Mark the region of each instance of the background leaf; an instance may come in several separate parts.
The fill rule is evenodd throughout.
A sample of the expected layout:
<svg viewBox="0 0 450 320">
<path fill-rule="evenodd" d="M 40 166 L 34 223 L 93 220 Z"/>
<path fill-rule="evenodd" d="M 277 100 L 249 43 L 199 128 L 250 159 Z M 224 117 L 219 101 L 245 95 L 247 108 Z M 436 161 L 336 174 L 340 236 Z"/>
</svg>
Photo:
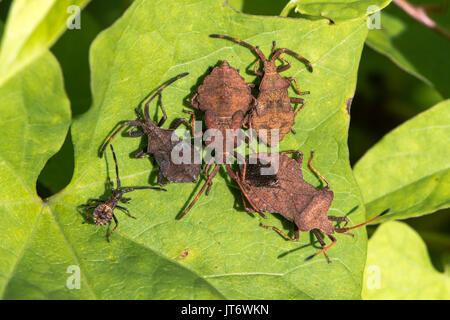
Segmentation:
<svg viewBox="0 0 450 320">
<path fill-rule="evenodd" d="M 374 49 L 388 57 L 401 68 L 415 76 L 438 90 L 444 98 L 450 98 L 450 73 L 445 71 L 450 69 L 450 62 L 448 58 L 448 53 L 450 50 L 450 41 L 441 35 L 413 19 L 393 3 L 381 12 L 381 29 L 371 29 L 367 38 L 367 44 Z M 450 12 L 448 9 L 445 13 L 432 15 L 433 20 L 437 17 L 449 21 Z"/>
<path fill-rule="evenodd" d="M 63 91 L 61 74 L 56 61 L 52 55 L 47 52 L 7 81 L 0 88 L 0 111 L 2 115 L 0 122 L 0 135 L 9 139 L 0 139 L 0 213 L 2 217 L 0 224 L 0 261 L 0 296 L 4 298 L 8 297 L 8 287 L 13 281 L 15 272 L 22 259 L 25 249 L 29 247 L 29 242 L 44 206 L 36 194 L 35 187 L 37 176 L 50 156 L 58 150 L 62 143 L 70 123 L 70 114 L 69 103 Z"/>
<path fill-rule="evenodd" d="M 49 200 L 50 207 L 85 276 L 82 287 L 90 287 L 97 298 L 170 298 L 156 294 L 166 292 L 168 283 L 158 283 L 162 270 L 149 272 L 156 256 L 164 258 L 166 267 L 181 267 L 186 273 L 194 272 L 198 283 L 204 283 L 211 290 L 197 297 L 254 298 L 288 299 L 297 298 L 359 298 L 365 257 L 366 235 L 364 230 L 357 230 L 354 239 L 342 236 L 330 252 L 334 264 L 329 265 L 322 256 L 306 263 L 303 259 L 319 249 L 311 246 L 308 234 L 302 234 L 300 244 L 287 243 L 276 234 L 258 227 L 259 220 L 245 213 L 235 185 L 222 174 L 217 177 L 210 195 L 201 199 L 187 217 L 180 221 L 174 219 L 198 189 L 194 184 L 169 185 L 167 194 L 154 191 L 135 191 L 129 209 L 138 219 L 132 220 L 119 213 L 120 225 L 109 245 L 105 240 L 106 229 L 95 225 L 82 225 L 83 215 L 78 206 L 91 198 L 106 195 L 107 173 L 113 170 L 109 152 L 105 160 L 97 157 L 98 149 L 113 127 L 122 120 L 135 118 L 133 108 L 161 83 L 182 72 L 189 72 L 190 76 L 178 81 L 164 92 L 162 99 L 170 120 L 186 115 L 181 111 L 188 106 L 187 102 L 211 67 L 226 58 L 250 82 L 256 78 L 247 71 L 255 61 L 255 56 L 245 48 L 232 43 L 207 37 L 211 33 L 225 33 L 249 41 L 268 53 L 274 39 L 282 47 L 288 47 L 299 52 L 312 61 L 315 70 L 311 75 L 303 64 L 291 58 L 293 66 L 286 75 L 298 77 L 302 89 L 311 91 L 305 108 L 296 123 L 297 136 L 291 135 L 283 140 L 282 150 L 301 148 L 307 160 L 312 149 L 316 151 L 315 165 L 331 182 L 335 197 L 330 213 L 337 215 L 349 214 L 352 224 L 364 221 L 364 213 L 359 194 L 350 169 L 346 142 L 349 118 L 347 107 L 354 92 L 359 57 L 367 31 L 365 20 L 359 20 L 334 26 L 325 21 L 313 22 L 301 19 L 269 18 L 242 15 L 216 1 L 182 1 L 175 3 L 159 1 L 135 1 L 122 18 L 95 40 L 91 52 L 93 107 L 74 122 L 72 136 L 75 149 L 75 167 L 73 180 L 67 188 Z M 157 170 L 150 161 L 130 159 L 139 147 L 140 139 L 118 138 L 114 141 L 124 186 L 154 184 Z M 276 215 L 271 215 L 266 223 L 276 225 L 286 230 L 293 227 Z M 188 297 L 193 288 L 179 284 L 173 288 L 181 297 Z M 305 166 L 305 179 L 318 186 L 320 182 Z M 152 110 L 152 115 L 160 117 L 160 112 Z M 179 256 L 185 251 L 189 253 L 184 259 Z"/>
<path fill-rule="evenodd" d="M 392 212 L 376 221 L 387 219 L 401 219 L 430 213 L 450 205 L 450 181 L 448 140 L 450 132 L 450 100 L 447 100 L 413 118 L 391 132 L 365 154 L 355 166 L 354 170 L 355 176 L 361 188 L 366 207 L 368 217 L 373 217 L 386 208 L 390 207 Z"/>
<path fill-rule="evenodd" d="M 116 0 L 112 6 L 111 0 L 97 0 L 88 4 L 82 12 L 81 21 L 81 29 L 67 30 L 51 49 L 60 64 L 63 72 L 65 88 L 71 103 L 72 116 L 75 117 L 87 111 L 91 103 L 90 80 L 90 74 L 88 57 L 91 43 L 100 32 L 108 27 L 124 12 L 132 0 Z M 50 159 L 38 178 L 38 193 L 45 198 L 62 190 L 71 180 L 74 168 L 74 161 L 73 144 L 69 133 L 62 147 L 62 148 Z"/>
<path fill-rule="evenodd" d="M 450 278 L 446 275 L 436 271 L 430 261 L 425 243 L 415 231 L 403 223 L 394 221 L 381 224 L 369 241 L 366 270 L 364 278 L 363 299 L 381 299 L 385 300 L 394 299 L 450 299 Z M 379 280 L 379 287 L 376 286 Z"/>
<path fill-rule="evenodd" d="M 328 1 L 306 0 L 291 0 L 286 6 L 280 14 L 286 17 L 294 8 L 296 13 L 304 15 L 320 17 L 331 19 L 334 23 L 339 22 L 366 17 L 366 16 L 382 9 L 390 3 L 390 0 L 338 0 Z"/>
<path fill-rule="evenodd" d="M 69 18 L 70 14 L 65 15 L 61 12 L 67 12 L 67 8 L 72 5 L 84 6 L 89 0 L 49 0 L 37 1 L 15 0 L 11 6 L 0 49 L 0 85 L 4 82 L 11 76 L 13 76 L 22 68 L 45 52 L 54 42 L 66 27 L 66 20 Z"/>
</svg>

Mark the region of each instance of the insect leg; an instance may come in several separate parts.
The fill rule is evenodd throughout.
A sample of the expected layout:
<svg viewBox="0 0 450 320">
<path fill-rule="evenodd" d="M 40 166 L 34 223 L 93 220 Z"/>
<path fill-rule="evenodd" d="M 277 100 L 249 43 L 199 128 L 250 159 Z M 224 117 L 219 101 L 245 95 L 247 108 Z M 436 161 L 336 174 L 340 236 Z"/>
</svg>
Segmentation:
<svg viewBox="0 0 450 320">
<path fill-rule="evenodd" d="M 312 166 L 312 162 L 314 155 L 314 151 L 311 152 L 311 157 L 309 161 L 309 166 L 312 171 L 318 175 L 321 179 L 325 181 L 326 185 L 325 187 L 329 187 L 329 182 Z"/>
<path fill-rule="evenodd" d="M 243 193 L 241 193 L 243 204 L 246 211 L 250 213 L 255 213 L 255 210 L 250 207 L 247 206 L 246 199 Z"/>
<path fill-rule="evenodd" d="M 300 165 L 302 164 L 303 156 L 302 152 L 298 150 L 292 150 L 290 151 L 284 151 L 280 153 L 285 154 L 296 154 L 297 156 L 297 162 L 301 164 Z"/>
<path fill-rule="evenodd" d="M 197 99 L 198 95 L 198 93 L 195 93 L 193 97 L 191 98 L 190 102 L 192 107 L 196 108 L 194 109 L 199 109 L 199 103 Z"/>
<path fill-rule="evenodd" d="M 300 106 L 295 112 L 294 117 L 297 116 L 297 115 L 304 107 L 306 103 L 305 103 L 304 99 L 298 98 L 291 98 L 290 96 L 290 102 L 296 104 L 300 104 Z"/>
<path fill-rule="evenodd" d="M 158 173 L 158 177 L 157 181 L 158 185 L 163 186 L 164 186 L 170 183 L 170 181 L 164 182 L 164 174 L 163 176 L 161 169 Z"/>
<path fill-rule="evenodd" d="M 100 199 L 91 199 L 84 205 L 89 205 L 96 202 L 99 203 L 103 203 L 104 201 Z"/>
<path fill-rule="evenodd" d="M 278 73 L 288 70 L 291 66 L 290 62 L 287 60 L 281 57 L 278 58 L 286 63 L 286 65 L 283 65 L 279 67 L 277 67 L 277 71 Z M 293 80 L 290 80 L 290 78 L 287 79 L 291 81 Z"/>
<path fill-rule="evenodd" d="M 192 117 L 192 121 L 191 119 L 192 124 L 188 124 L 190 123 L 186 120 L 187 125 L 190 127 L 191 131 L 192 137 L 197 138 L 195 130 L 195 127 L 196 117 L 194 112 L 187 110 L 183 110 L 183 112 L 191 115 Z"/>
<path fill-rule="evenodd" d="M 211 181 L 215 176 L 219 170 L 221 166 L 216 164 L 211 174 L 208 178 L 208 179 L 203 186 L 197 195 L 194 199 L 184 211 L 181 215 L 180 215 L 175 219 L 179 220 L 185 216 L 190 209 L 191 209 L 205 189 L 210 183 Z"/>
<path fill-rule="evenodd" d="M 117 205 L 116 204 L 116 208 L 118 208 L 122 210 L 131 218 L 136 219 L 136 217 L 132 216 L 127 208 Z"/>
<path fill-rule="evenodd" d="M 255 211 L 263 218 L 266 218 L 266 216 L 257 208 L 248 195 L 240 181 L 239 177 L 234 173 L 229 165 L 230 164 L 225 164 L 226 168 L 227 171 L 231 178 L 236 181 L 236 182 L 239 186 L 241 190 L 242 194 L 244 194 L 246 198 Z"/>
<path fill-rule="evenodd" d="M 96 208 L 95 204 L 94 206 L 87 206 L 85 209 L 85 222 L 84 220 L 83 224 L 88 222 L 89 218 L 89 214 L 88 211 L 92 209 L 95 209 Z"/>
<path fill-rule="evenodd" d="M 153 156 L 150 154 L 146 154 L 146 150 L 144 149 L 141 150 L 135 154 L 135 158 L 148 158 Z"/>
<path fill-rule="evenodd" d="M 299 87 L 297 81 L 295 77 L 288 77 L 290 78 L 286 78 L 288 81 L 289 79 L 289 81 L 294 83 L 297 94 L 302 95 L 306 95 L 311 93 L 309 91 L 301 92 L 299 89 Z"/>
<path fill-rule="evenodd" d="M 114 220 L 115 224 L 114 228 L 108 233 L 106 237 L 107 237 L 107 241 L 110 242 L 110 239 L 109 239 L 111 235 L 116 229 L 117 228 L 119 223 L 117 219 L 114 214 L 112 216 Z"/>
<path fill-rule="evenodd" d="M 274 230 L 275 231 L 280 234 L 284 238 L 293 242 L 297 242 L 298 241 L 298 237 L 294 238 L 292 238 L 283 232 L 279 229 L 273 226 L 268 226 L 261 223 L 260 222 L 260 226 L 266 229 Z"/>
<path fill-rule="evenodd" d="M 123 192 L 121 193 L 126 193 L 131 192 L 135 190 L 149 189 L 163 191 L 167 191 L 166 189 L 158 187 L 144 186 L 146 187 L 131 187 L 121 191 Z"/>
<path fill-rule="evenodd" d="M 161 119 L 158 124 L 159 127 L 163 125 L 167 119 L 167 115 L 165 110 L 162 104 L 162 95 L 160 91 L 158 95 L 158 100 L 157 105 L 159 106 L 163 113 L 163 117 Z"/>
<path fill-rule="evenodd" d="M 349 220 L 347 217 L 340 217 L 332 216 L 328 216 L 328 218 L 330 221 L 334 221 L 338 222 L 345 221 L 345 223 L 344 227 L 348 224 Z"/>
<path fill-rule="evenodd" d="M 258 57 L 258 59 L 254 66 L 253 71 L 255 75 L 263 77 L 262 76 L 264 75 L 263 72 L 262 72 L 258 70 L 261 58 L 260 60 Z"/>
<path fill-rule="evenodd" d="M 326 235 L 332 240 L 332 243 L 327 246 L 323 246 L 323 249 L 322 249 L 314 254 L 306 258 L 305 261 L 309 260 L 313 258 L 323 252 L 326 256 L 328 260 L 328 263 L 332 262 L 331 261 L 328 256 L 326 252 L 326 250 L 327 250 L 337 242 L 337 240 L 334 236 L 330 235 Z M 323 239 L 319 238 L 322 240 L 321 244 L 325 244 L 323 241 Z M 315 233 L 316 237 L 318 236 Z M 320 238 L 320 233 L 319 236 Z M 319 241 L 320 243 L 320 240 Z"/>
<path fill-rule="evenodd" d="M 319 232 L 315 229 L 311 230 L 321 245 L 323 249 L 324 247 L 325 249 L 326 245 L 324 241 Z M 324 251 L 324 255 L 325 255 L 329 264 L 331 261 L 326 251 Z"/>
</svg>

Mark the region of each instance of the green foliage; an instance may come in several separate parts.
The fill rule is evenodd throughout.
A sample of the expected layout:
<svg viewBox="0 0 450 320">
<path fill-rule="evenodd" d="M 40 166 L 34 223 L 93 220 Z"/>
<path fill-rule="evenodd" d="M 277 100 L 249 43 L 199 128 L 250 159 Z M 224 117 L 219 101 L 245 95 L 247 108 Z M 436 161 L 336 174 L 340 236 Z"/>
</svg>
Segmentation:
<svg viewBox="0 0 450 320">
<path fill-rule="evenodd" d="M 70 15 L 60 13 L 65 12 L 70 5 L 84 6 L 88 1 L 86 0 L 51 0 L 37 1 L 15 0 L 10 9 L 8 22 L 5 27 L 0 54 L 0 86 L 10 77 L 15 75 L 29 63 L 33 61 L 46 51 L 54 42 L 63 31 L 66 26 L 66 21 Z"/>
<path fill-rule="evenodd" d="M 448 52 L 450 52 L 450 41 L 433 30 L 414 20 L 399 8 L 393 4 L 381 12 L 381 29 L 374 29 L 370 30 L 367 40 L 367 44 L 379 52 L 387 56 L 391 59 L 400 67 L 438 90 L 444 98 L 450 98 L 450 73 L 445 71 L 450 69 L 450 62 L 448 58 Z M 448 22 L 450 11 L 436 16 L 446 16 Z"/>
<path fill-rule="evenodd" d="M 369 241 L 366 270 L 364 278 L 363 299 L 450 299 L 450 280 L 449 276 L 436 271 L 430 261 L 425 243 L 415 231 L 404 223 L 392 221 L 381 225 Z"/>
<path fill-rule="evenodd" d="M 338 0 L 328 1 L 306 0 L 291 0 L 286 6 L 281 13 L 282 16 L 287 16 L 293 8 L 296 13 L 304 15 L 321 17 L 330 19 L 334 22 L 341 22 L 366 17 L 366 16 L 382 9 L 390 3 L 390 0 Z"/>
<path fill-rule="evenodd" d="M 99 148 L 119 121 L 135 119 L 134 109 L 163 83 L 182 72 L 191 73 L 164 91 L 162 100 L 168 115 L 167 129 L 176 118 L 187 116 L 182 109 L 191 109 L 189 101 L 213 66 L 226 59 L 249 82 L 259 83 L 252 71 L 256 56 L 249 49 L 228 41 L 207 37 L 212 33 L 227 34 L 259 46 L 268 55 L 274 39 L 279 47 L 288 47 L 312 61 L 314 72 L 310 73 L 300 61 L 286 55 L 293 66 L 282 75 L 296 77 L 302 91 L 309 90 L 306 106 L 297 117 L 294 128 L 297 133 L 288 135 L 280 145 L 280 150 L 301 150 L 304 155 L 303 173 L 306 180 L 317 187 L 322 183 L 307 166 L 311 151 L 315 151 L 314 166 L 330 181 L 335 197 L 329 213 L 336 216 L 348 216 L 351 226 L 365 221 L 365 205 L 370 218 L 389 206 L 393 209 L 387 219 L 413 217 L 448 207 L 448 155 L 449 101 L 443 102 L 411 120 L 389 134 L 364 156 L 354 169 L 366 204 L 351 171 L 347 144 L 350 106 L 355 92 L 357 71 L 362 48 L 368 32 L 366 23 L 367 9 L 371 4 L 383 9 L 390 1 L 291 1 L 283 11 L 283 15 L 298 11 L 298 18 L 252 16 L 236 12 L 226 2 L 214 0 L 196 1 L 135 0 L 123 16 L 93 42 L 89 53 L 90 71 L 85 56 L 79 66 L 72 61 L 86 55 L 87 47 L 97 33 L 117 17 L 130 0 L 103 10 L 101 20 L 96 14 L 82 16 L 82 27 L 90 28 L 88 33 L 67 33 L 53 49 L 65 72 L 64 85 L 60 67 L 48 49 L 65 29 L 68 5 L 87 5 L 87 0 L 41 1 L 39 7 L 15 0 L 5 25 L 0 55 L 0 137 L 0 165 L 0 299 L 351 299 L 366 298 L 448 298 L 448 278 L 433 270 L 421 239 L 401 223 L 388 222 L 382 225 L 370 242 L 368 265 L 378 265 L 382 273 L 381 289 L 374 291 L 362 287 L 367 241 L 365 228 L 354 230 L 355 238 L 338 235 L 338 243 L 328 251 L 333 263 L 329 265 L 323 255 L 306 262 L 305 258 L 322 248 L 309 234 L 301 233 L 299 243 L 288 242 L 274 232 L 258 227 L 260 222 L 275 226 L 292 235 L 292 225 L 275 213 L 265 220 L 246 213 L 236 184 L 221 170 L 208 197 L 203 196 L 184 219 L 176 222 L 175 217 L 192 199 L 202 184 L 169 184 L 166 192 L 139 189 L 131 194 L 132 200 L 127 206 L 136 220 L 116 211 L 120 225 L 108 244 L 105 236 L 109 228 L 85 222 L 83 204 L 92 198 L 106 199 L 110 193 L 109 180 L 115 178 L 114 166 L 109 149 L 103 159 L 98 158 Z M 152 160 L 134 159 L 134 154 L 148 142 L 144 139 L 132 139 L 123 133 L 113 141 L 124 186 L 155 185 L 158 168 Z M 287 1 L 261 3 L 251 0 L 230 0 L 231 5 L 247 14 L 276 15 Z M 71 266 L 81 267 L 81 289 L 72 291 L 67 287 Z M 55 194 L 44 201 L 35 192 L 38 175 L 39 183 Z M 64 88 L 66 86 L 74 116 L 70 137 L 63 143 L 71 123 L 70 107 Z M 159 120 L 161 113 L 153 102 L 150 115 Z M 417 279 L 405 285 L 404 268 Z M 423 76 L 438 88 L 437 78 Z M 412 62 L 404 58 L 420 74 L 425 74 Z M 419 286 L 431 286 L 419 293 Z M 85 84 L 90 76 L 90 92 Z M 394 248 L 387 240 L 396 239 Z M 80 45 L 74 50 L 72 41 Z M 297 96 L 290 87 L 290 96 Z"/>
<path fill-rule="evenodd" d="M 450 133 L 450 100 L 446 100 L 403 124 L 387 135 L 364 155 L 354 168 L 355 176 L 361 188 L 366 207 L 368 217 L 373 217 L 386 208 L 390 207 L 392 212 L 380 219 L 402 219 L 434 212 L 435 211 L 450 206 L 450 182 L 448 138 Z"/>
<path fill-rule="evenodd" d="M 346 139 L 348 124 L 347 102 L 354 93 L 358 60 L 366 33 L 364 19 L 331 27 L 327 22 L 244 16 L 214 1 L 171 4 L 166 2 L 136 1 L 123 17 L 95 41 L 91 50 L 93 107 L 73 123 L 72 136 L 75 149 L 75 168 L 73 180 L 65 190 L 51 198 L 37 223 L 28 223 L 29 227 L 48 234 L 35 233 L 29 241 L 39 241 L 39 248 L 48 252 L 39 254 L 40 264 L 34 268 L 26 268 L 35 259 L 35 247 L 30 245 L 14 268 L 14 273 L 7 285 L 5 297 L 17 297 L 20 288 L 24 297 L 51 297 L 55 291 L 59 297 L 72 298 L 224 298 L 359 298 L 365 254 L 366 236 L 364 230 L 357 230 L 355 240 L 343 236 L 330 252 L 334 264 L 331 270 L 323 257 L 304 263 L 304 258 L 319 249 L 311 246 L 309 235 L 303 234 L 300 241 L 307 247 L 286 242 L 276 234 L 258 227 L 258 220 L 245 213 L 234 184 L 222 176 L 217 179 L 209 197 L 201 199 L 189 215 L 178 223 L 174 219 L 196 189 L 194 184 L 170 185 L 166 194 L 153 191 L 136 191 L 129 208 L 138 220 L 119 215 L 120 226 L 109 245 L 105 240 L 105 228 L 83 223 L 83 214 L 78 205 L 106 193 L 108 166 L 111 170 L 111 156 L 107 155 L 109 166 L 97 156 L 98 148 L 111 130 L 120 120 L 135 118 L 133 108 L 153 89 L 176 74 L 188 71 L 190 76 L 182 79 L 164 92 L 163 100 L 170 119 L 182 116 L 182 101 L 195 91 L 200 77 L 219 61 L 225 59 L 241 71 L 248 81 L 256 79 L 245 71 L 255 60 L 254 55 L 246 49 L 225 41 L 209 38 L 208 34 L 216 32 L 229 34 L 260 45 L 265 52 L 269 52 L 272 40 L 277 39 L 279 44 L 300 52 L 312 61 L 315 71 L 311 75 L 302 63 L 290 58 L 293 66 L 289 74 L 299 78 L 301 87 L 312 92 L 307 100 L 308 104 L 296 124 L 297 135 L 285 139 L 281 149 L 302 149 L 307 159 L 312 148 L 317 152 L 316 166 L 331 182 L 336 195 L 331 211 L 338 216 L 352 211 L 350 218 L 354 224 L 364 221 L 364 210 L 349 166 Z M 130 159 L 130 154 L 139 148 L 139 139 L 118 138 L 115 142 L 124 185 L 144 185 L 154 181 L 155 169 L 149 161 Z M 65 289 L 65 268 L 72 264 L 80 265 L 83 275 L 81 289 L 75 292 Z M 286 229 L 292 227 L 276 216 L 271 216 L 267 222 Z M 319 180 L 306 168 L 305 178 L 318 186 Z M 294 29 L 305 35 L 302 39 L 289 33 Z M 30 286 L 39 286 L 39 293 L 26 289 Z M 151 9 L 154 5 L 160 7 L 158 15 Z M 186 249 L 189 253 L 186 258 L 179 257 Z M 182 23 L 177 17 L 182 13 L 185 17 Z M 37 273 L 42 284 L 37 283 Z"/>
</svg>

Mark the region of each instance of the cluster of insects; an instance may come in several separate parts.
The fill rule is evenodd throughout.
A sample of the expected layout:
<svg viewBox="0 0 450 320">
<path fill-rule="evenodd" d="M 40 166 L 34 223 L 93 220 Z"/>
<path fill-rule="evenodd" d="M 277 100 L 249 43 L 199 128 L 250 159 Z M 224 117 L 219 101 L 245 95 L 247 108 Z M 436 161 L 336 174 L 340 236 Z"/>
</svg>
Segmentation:
<svg viewBox="0 0 450 320">
<path fill-rule="evenodd" d="M 289 96 L 288 89 L 294 83 L 297 95 L 308 95 L 309 91 L 300 92 L 296 79 L 292 77 L 283 77 L 280 73 L 289 69 L 292 64 L 281 55 L 290 54 L 303 62 L 309 71 L 314 71 L 308 60 L 295 52 L 285 48 L 276 48 L 275 41 L 268 59 L 257 46 L 228 36 L 212 34 L 211 38 L 218 38 L 232 41 L 253 50 L 258 59 L 253 70 L 254 74 L 261 78 L 257 97 L 253 97 L 251 89 L 256 85 L 247 82 L 225 59 L 207 75 L 190 101 L 193 108 L 203 112 L 206 129 L 216 129 L 224 140 L 231 139 L 232 145 L 221 152 L 217 152 L 203 167 L 191 158 L 192 162 L 184 163 L 175 162 L 171 156 L 179 141 L 173 138 L 175 130 L 182 124 L 188 125 L 195 138 L 195 114 L 190 111 L 182 110 L 192 116 L 192 124 L 184 118 L 178 119 L 169 130 L 161 127 L 168 118 L 162 103 L 162 91 L 179 79 L 185 77 L 188 73 L 181 74 L 170 80 L 152 95 L 145 104 L 143 115 L 135 108 L 137 119 L 124 121 L 113 132 L 102 146 L 100 152 L 101 158 L 109 143 L 115 164 L 116 174 L 116 186 L 111 182 L 111 194 L 107 200 L 91 199 L 85 206 L 87 220 L 91 209 L 93 222 L 98 225 L 109 224 L 113 219 L 115 227 L 107 234 L 107 241 L 119 224 L 113 210 L 119 209 L 125 212 L 129 217 L 134 218 L 126 208 L 118 205 L 119 201 L 126 204 L 131 198 L 125 198 L 123 194 L 139 189 L 167 190 L 160 188 L 169 183 L 188 183 L 197 181 L 202 172 L 206 175 L 206 180 L 198 193 L 177 219 L 182 219 L 192 208 L 201 195 L 210 191 L 214 178 L 222 166 L 241 191 L 243 204 L 247 212 L 258 213 L 262 218 L 266 218 L 264 212 L 280 214 L 294 224 L 294 238 L 290 237 L 278 228 L 261 224 L 263 228 L 274 230 L 289 241 L 299 241 L 299 231 L 306 232 L 311 231 L 323 248 L 305 260 L 311 259 L 322 252 L 330 263 L 327 250 L 337 242 L 334 232 L 354 236 L 349 231 L 372 222 L 376 217 L 356 226 L 346 227 L 349 221 L 347 217 L 328 216 L 328 211 L 333 201 L 334 195 L 329 183 L 312 165 L 314 151 L 310 156 L 309 167 L 326 185 L 321 188 L 316 188 L 304 180 L 302 172 L 303 154 L 299 151 L 288 151 L 277 153 L 254 153 L 244 158 L 234 171 L 227 159 L 240 157 L 234 150 L 243 142 L 247 144 L 253 139 L 252 132 L 263 142 L 269 146 L 276 146 L 290 132 L 295 133 L 293 129 L 295 118 L 305 105 L 305 99 Z M 147 137 L 147 146 L 136 154 L 136 158 L 153 157 L 159 168 L 157 182 L 161 187 L 121 187 L 117 161 L 111 141 L 124 127 L 129 127 L 128 137 Z M 157 103 L 163 115 L 159 122 L 153 121 L 149 114 L 149 105 L 157 97 Z M 250 137 L 229 135 L 245 128 L 249 129 Z M 327 236 L 331 241 L 329 245 L 325 243 L 323 235 Z M 214 138 L 205 142 L 206 147 L 214 142 Z M 344 223 L 342 227 L 335 226 L 333 222 Z M 282 65 L 276 66 L 276 60 L 284 61 Z M 298 106 L 296 111 L 292 104 Z M 387 213 L 388 209 L 378 216 Z"/>
</svg>

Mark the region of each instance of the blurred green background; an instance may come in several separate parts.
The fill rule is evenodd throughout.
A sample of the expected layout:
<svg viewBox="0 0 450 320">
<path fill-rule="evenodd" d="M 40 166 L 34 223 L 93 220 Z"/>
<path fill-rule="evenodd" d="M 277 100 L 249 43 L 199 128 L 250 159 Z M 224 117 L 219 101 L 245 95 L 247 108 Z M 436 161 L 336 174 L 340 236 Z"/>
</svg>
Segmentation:
<svg viewBox="0 0 450 320">
<path fill-rule="evenodd" d="M 401 69 L 388 58 L 375 51 L 366 45 L 363 50 L 359 70 L 357 87 L 351 108 L 351 122 L 349 132 L 350 161 L 352 165 L 372 146 L 387 133 L 397 126 L 444 99 L 436 89 Z M 71 102 L 72 114 L 74 118 L 87 111 L 91 103 L 89 65 L 89 48 L 95 37 L 118 19 L 132 2 L 132 0 L 92 0 L 83 11 L 81 17 L 81 29 L 67 30 L 51 49 L 59 61 L 63 71 L 66 91 Z M 450 273 L 450 214 L 449 209 L 437 213 L 417 218 L 407 219 L 407 223 L 420 233 L 428 247 L 433 264 L 440 271 Z M 40 197 L 45 198 L 61 190 L 70 182 L 74 166 L 73 147 L 69 132 L 62 149 L 48 161 L 38 180 L 37 187 Z M 268 15 L 278 15 L 286 4 L 288 0 L 230 0 L 229 3 L 237 9 L 247 14 Z M 399 16 L 414 28 L 423 28 L 392 3 L 382 11 L 394 16 Z M 0 33 L 4 24 L 11 1 L 0 1 Z M 445 17 L 449 17 L 448 8 L 443 13 L 436 15 L 436 20 L 447 27 L 450 22 Z M 48 184 L 49 177 L 58 178 L 58 185 Z M 377 226 L 370 226 L 368 230 L 370 236 Z M 440 0 L 429 3 L 439 4 Z M 294 12 L 289 16 L 297 16 Z M 443 41 L 449 41 L 442 37 Z"/>
</svg>

